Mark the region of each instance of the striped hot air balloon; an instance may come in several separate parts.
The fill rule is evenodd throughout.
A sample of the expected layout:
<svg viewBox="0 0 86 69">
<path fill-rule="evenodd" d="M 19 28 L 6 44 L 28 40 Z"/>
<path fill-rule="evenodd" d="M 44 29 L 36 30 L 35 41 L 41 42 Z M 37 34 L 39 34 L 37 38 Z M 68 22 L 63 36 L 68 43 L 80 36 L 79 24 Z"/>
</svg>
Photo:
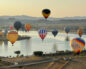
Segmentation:
<svg viewBox="0 0 86 69">
<path fill-rule="evenodd" d="M 40 29 L 39 32 L 38 32 L 41 39 L 44 40 L 45 36 L 46 38 L 47 32 L 45 29 Z"/>
<path fill-rule="evenodd" d="M 79 54 L 81 51 L 82 53 L 82 51 L 85 46 L 85 41 L 81 38 L 75 38 L 70 41 L 70 46 L 71 44 L 72 49 L 74 52 Z"/>
</svg>

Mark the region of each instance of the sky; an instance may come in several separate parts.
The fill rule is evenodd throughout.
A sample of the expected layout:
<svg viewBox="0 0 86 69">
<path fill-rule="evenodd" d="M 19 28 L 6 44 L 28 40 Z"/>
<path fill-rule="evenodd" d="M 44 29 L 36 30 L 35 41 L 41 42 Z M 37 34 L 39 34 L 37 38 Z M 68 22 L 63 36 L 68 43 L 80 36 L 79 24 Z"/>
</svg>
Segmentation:
<svg viewBox="0 0 86 69">
<path fill-rule="evenodd" d="M 41 13 L 43 9 L 47 8 L 51 10 L 51 14 L 50 17 L 57 17 L 58 18 L 63 17 L 67 17 L 82 16 L 86 16 L 86 0 L 0 0 L 0 16 L 8 15 L 9 16 L 24 15 L 36 17 L 42 17 L 42 14 Z"/>
</svg>

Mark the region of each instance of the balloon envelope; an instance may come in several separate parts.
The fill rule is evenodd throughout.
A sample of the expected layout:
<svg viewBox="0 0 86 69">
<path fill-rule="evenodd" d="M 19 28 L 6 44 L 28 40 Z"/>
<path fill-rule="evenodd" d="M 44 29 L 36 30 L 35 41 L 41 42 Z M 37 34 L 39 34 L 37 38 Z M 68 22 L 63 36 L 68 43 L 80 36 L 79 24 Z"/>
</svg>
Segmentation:
<svg viewBox="0 0 86 69">
<path fill-rule="evenodd" d="M 45 29 L 40 29 L 42 30 L 38 30 L 40 31 L 38 32 L 41 39 L 44 40 L 45 36 L 46 38 L 47 32 Z"/>
<path fill-rule="evenodd" d="M 28 32 L 31 28 L 31 24 L 25 24 L 25 28 Z"/>
<path fill-rule="evenodd" d="M 58 33 L 58 29 L 57 31 L 56 29 L 52 31 L 52 33 L 54 36 L 55 37 Z"/>
<path fill-rule="evenodd" d="M 66 33 L 69 33 L 70 32 L 70 28 L 68 27 L 66 27 L 65 30 Z"/>
<path fill-rule="evenodd" d="M 7 34 L 7 38 L 13 45 L 15 42 L 18 38 L 18 33 L 14 31 L 12 31 Z"/>
<path fill-rule="evenodd" d="M 75 38 L 71 40 L 70 43 L 71 46 L 73 51 L 76 53 L 80 53 L 83 49 L 85 46 L 85 41 L 83 39 L 79 38 Z"/>
<path fill-rule="evenodd" d="M 49 9 L 43 9 L 42 14 L 46 20 L 48 18 L 51 12 Z"/>
<path fill-rule="evenodd" d="M 22 26 L 21 22 L 17 21 L 14 23 L 14 28 L 18 31 L 21 27 Z"/>
<path fill-rule="evenodd" d="M 77 32 L 80 37 L 82 36 L 83 32 L 83 30 L 82 29 L 78 29 L 78 31 Z"/>
</svg>

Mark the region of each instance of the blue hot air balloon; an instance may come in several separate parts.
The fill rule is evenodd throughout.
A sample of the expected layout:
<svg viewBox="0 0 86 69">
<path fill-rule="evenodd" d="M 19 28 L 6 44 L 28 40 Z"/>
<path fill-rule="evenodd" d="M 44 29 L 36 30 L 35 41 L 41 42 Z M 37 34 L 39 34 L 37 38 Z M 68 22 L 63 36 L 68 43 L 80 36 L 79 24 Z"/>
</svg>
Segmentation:
<svg viewBox="0 0 86 69">
<path fill-rule="evenodd" d="M 66 26 L 65 31 L 67 34 L 70 32 L 70 28 L 68 27 L 67 28 Z"/>
<path fill-rule="evenodd" d="M 14 28 L 18 31 L 22 26 L 21 22 L 20 21 L 16 21 L 14 24 Z"/>
<path fill-rule="evenodd" d="M 54 29 L 52 32 L 52 33 L 54 36 L 55 38 L 58 33 L 58 30 Z"/>
<path fill-rule="evenodd" d="M 4 32 L 4 36 L 6 36 L 8 32 L 7 28 Z"/>
</svg>

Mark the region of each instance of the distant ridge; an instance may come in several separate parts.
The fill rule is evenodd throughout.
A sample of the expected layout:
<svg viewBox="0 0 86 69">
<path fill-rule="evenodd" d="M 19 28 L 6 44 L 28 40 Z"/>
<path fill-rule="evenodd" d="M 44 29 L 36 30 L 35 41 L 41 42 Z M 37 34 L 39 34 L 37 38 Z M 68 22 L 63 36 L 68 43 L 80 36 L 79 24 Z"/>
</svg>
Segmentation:
<svg viewBox="0 0 86 69">
<path fill-rule="evenodd" d="M 44 19 L 44 17 L 35 17 L 23 15 L 19 15 L 21 16 L 0 16 L 0 19 L 16 19 L 23 20 L 21 19 L 28 20 L 37 20 Z M 86 16 L 75 16 L 73 17 L 67 17 L 59 18 L 49 17 L 48 20 L 80 20 L 78 19 L 82 20 L 80 19 L 86 19 Z"/>
</svg>

